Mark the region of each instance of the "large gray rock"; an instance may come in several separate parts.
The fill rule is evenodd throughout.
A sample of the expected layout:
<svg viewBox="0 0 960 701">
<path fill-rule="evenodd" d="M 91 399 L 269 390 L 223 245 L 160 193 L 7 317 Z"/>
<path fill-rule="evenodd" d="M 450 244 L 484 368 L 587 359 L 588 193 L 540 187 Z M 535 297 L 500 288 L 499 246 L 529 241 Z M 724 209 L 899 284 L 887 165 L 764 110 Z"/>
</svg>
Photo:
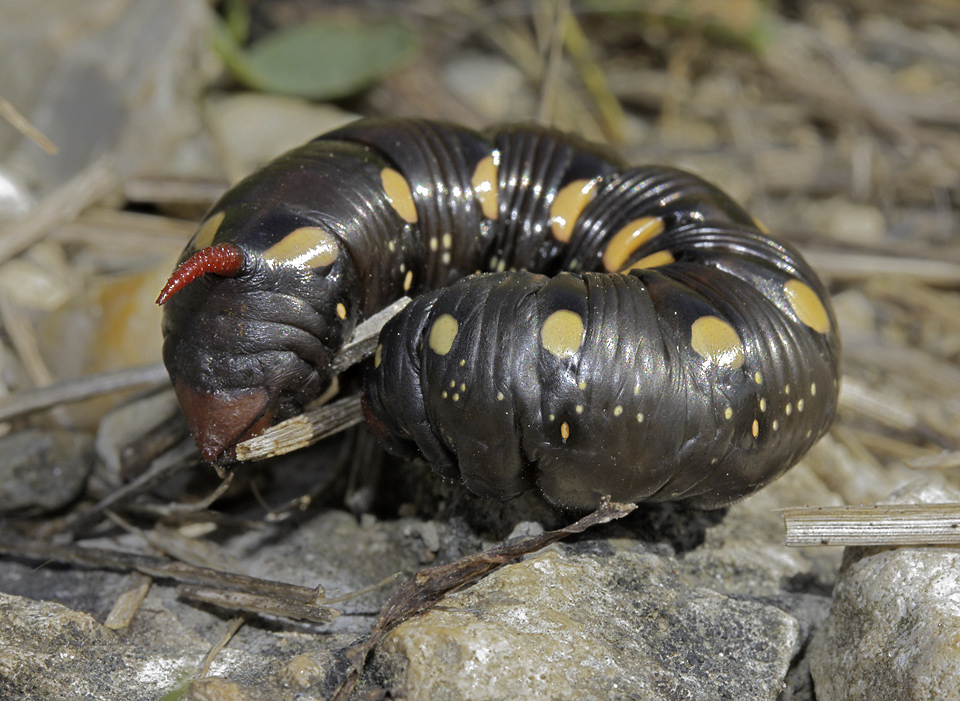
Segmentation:
<svg viewBox="0 0 960 701">
<path fill-rule="evenodd" d="M 927 699 L 941 701 L 960 700 L 960 609 L 960 548 L 848 548 L 827 621 L 813 638 L 809 657 L 818 701 L 898 701 Z M 917 485 L 891 498 L 892 503 L 960 503 L 960 492 L 939 486 Z"/>
<path fill-rule="evenodd" d="M 707 588 L 691 588 L 681 583 L 674 571 L 674 559 L 655 554 L 618 551 L 605 556 L 562 547 L 503 568 L 467 591 L 448 597 L 444 606 L 397 627 L 380 649 L 379 664 L 415 699 L 487 699 L 547 697 L 561 699 L 708 699 L 729 698 L 776 699 L 800 640 L 800 626 L 794 618 L 775 606 L 723 596 Z"/>
</svg>

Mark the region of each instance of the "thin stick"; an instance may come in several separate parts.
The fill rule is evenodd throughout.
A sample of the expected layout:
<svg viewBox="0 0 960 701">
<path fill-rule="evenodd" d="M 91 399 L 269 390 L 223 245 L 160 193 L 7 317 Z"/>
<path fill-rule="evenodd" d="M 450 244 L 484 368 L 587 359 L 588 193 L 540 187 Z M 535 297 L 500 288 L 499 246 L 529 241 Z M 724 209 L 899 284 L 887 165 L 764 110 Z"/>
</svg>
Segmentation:
<svg viewBox="0 0 960 701">
<path fill-rule="evenodd" d="M 224 633 L 205 658 L 201 669 L 196 676 L 198 679 L 206 676 L 213 661 L 217 655 L 228 643 L 240 628 L 247 620 L 247 615 L 241 615 L 233 618 L 228 624 Z"/>
<path fill-rule="evenodd" d="M 167 372 L 162 364 L 157 363 L 116 371 L 107 372 L 56 383 L 42 388 L 20 392 L 0 401 L 0 421 L 5 421 L 63 404 L 82 401 L 93 397 L 147 385 L 159 386 L 168 382 Z"/>
<path fill-rule="evenodd" d="M 814 546 L 921 545 L 960 545 L 960 504 L 932 504 L 928 505 L 892 505 L 788 508 L 782 511 L 786 530 L 786 545 L 792 547 Z"/>
<path fill-rule="evenodd" d="M 91 164 L 44 199 L 30 215 L 0 231 L 0 264 L 13 257 L 40 240 L 58 225 L 71 221 L 85 208 L 101 199 L 115 189 L 118 183 L 109 158 L 104 157 Z"/>
<path fill-rule="evenodd" d="M 59 151 L 58 147 L 35 126 L 28 120 L 7 100 L 0 96 L 0 113 L 11 125 L 25 136 L 33 141 L 41 148 L 51 155 L 56 155 Z"/>
</svg>

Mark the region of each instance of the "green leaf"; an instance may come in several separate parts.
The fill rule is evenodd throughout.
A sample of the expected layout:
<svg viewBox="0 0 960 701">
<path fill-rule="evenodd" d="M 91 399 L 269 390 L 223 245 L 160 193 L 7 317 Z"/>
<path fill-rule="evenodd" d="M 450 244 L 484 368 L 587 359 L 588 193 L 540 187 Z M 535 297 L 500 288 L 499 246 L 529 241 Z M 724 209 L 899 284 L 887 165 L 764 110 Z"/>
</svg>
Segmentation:
<svg viewBox="0 0 960 701">
<path fill-rule="evenodd" d="M 346 20 L 323 20 L 282 30 L 267 36 L 245 51 L 221 33 L 214 40 L 228 67 L 239 81 L 254 89 L 318 100 L 334 99 L 354 94 L 409 62 L 418 50 L 417 37 L 408 27 L 395 23 L 364 24 Z"/>
</svg>

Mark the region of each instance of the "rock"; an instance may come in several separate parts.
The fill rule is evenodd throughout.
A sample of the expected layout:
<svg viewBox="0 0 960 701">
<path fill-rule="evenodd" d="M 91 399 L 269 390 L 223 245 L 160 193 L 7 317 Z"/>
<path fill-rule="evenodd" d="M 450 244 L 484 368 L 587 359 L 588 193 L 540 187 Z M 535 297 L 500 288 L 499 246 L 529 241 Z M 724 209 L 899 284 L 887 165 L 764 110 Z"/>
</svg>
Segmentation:
<svg viewBox="0 0 960 701">
<path fill-rule="evenodd" d="M 79 495 L 93 466 L 92 438 L 84 433 L 61 430 L 27 429 L 0 438 L 0 514 L 33 514 L 50 512 L 63 507 Z"/>
<path fill-rule="evenodd" d="M 476 699 L 525 698 L 547 695 L 552 698 L 644 698 L 648 699 L 719 698 L 776 699 L 791 660 L 799 646 L 798 621 L 774 606 L 722 596 L 708 589 L 684 586 L 674 572 L 674 559 L 650 553 L 618 551 L 611 557 L 567 549 L 555 549 L 499 570 L 464 592 L 447 597 L 445 605 L 392 630 L 378 654 L 377 665 L 390 686 L 401 686 L 412 699 Z"/>
<path fill-rule="evenodd" d="M 960 615 L 956 603 L 960 598 L 960 548 L 848 548 L 827 621 L 813 637 L 809 661 L 818 701 L 868 699 L 875 701 L 914 699 L 937 699 L 941 701 L 960 699 L 960 679 L 956 671 L 960 663 Z M 915 484 L 891 497 L 892 503 L 960 503 L 960 493 L 942 486 Z"/>
</svg>

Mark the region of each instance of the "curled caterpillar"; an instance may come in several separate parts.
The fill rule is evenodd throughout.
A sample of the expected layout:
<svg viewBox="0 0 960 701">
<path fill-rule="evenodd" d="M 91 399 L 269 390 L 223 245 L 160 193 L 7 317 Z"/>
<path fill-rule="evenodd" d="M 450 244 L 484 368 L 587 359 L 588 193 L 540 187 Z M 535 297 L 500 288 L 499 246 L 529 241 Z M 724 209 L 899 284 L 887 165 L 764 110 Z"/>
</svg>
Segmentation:
<svg viewBox="0 0 960 701">
<path fill-rule="evenodd" d="M 236 442 L 301 409 L 330 382 L 330 360 L 358 323 L 404 294 L 415 300 L 384 328 L 362 391 L 367 424 L 395 453 L 422 454 L 437 472 L 484 496 L 508 499 L 536 486 L 557 506 L 590 509 L 604 494 L 623 502 L 683 500 L 696 507 L 715 508 L 752 493 L 792 466 L 829 429 L 837 404 L 840 342 L 825 288 L 796 251 L 769 238 L 753 218 L 719 189 L 686 172 L 666 167 L 627 167 L 599 147 L 547 128 L 511 125 L 480 134 L 462 127 L 419 120 L 360 120 L 289 152 L 237 185 L 217 202 L 187 247 L 164 292 L 164 358 L 187 420 L 205 458 L 222 461 Z"/>
</svg>

